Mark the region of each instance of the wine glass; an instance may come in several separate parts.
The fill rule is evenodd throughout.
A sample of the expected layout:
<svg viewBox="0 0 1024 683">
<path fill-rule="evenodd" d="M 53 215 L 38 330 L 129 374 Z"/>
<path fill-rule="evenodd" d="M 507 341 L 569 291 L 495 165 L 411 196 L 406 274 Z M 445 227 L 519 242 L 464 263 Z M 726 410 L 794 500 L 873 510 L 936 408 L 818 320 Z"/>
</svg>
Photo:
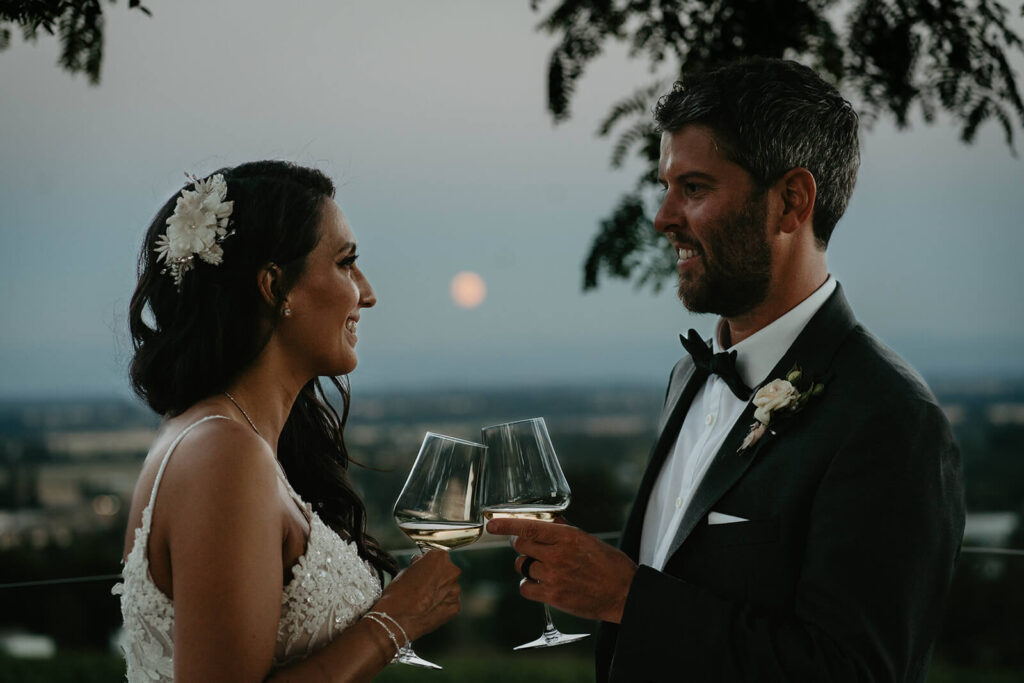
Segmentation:
<svg viewBox="0 0 1024 683">
<path fill-rule="evenodd" d="M 484 500 L 484 517 L 489 520 L 496 518 L 515 518 L 550 522 L 569 507 L 570 489 L 562 472 L 543 417 L 485 427 L 482 431 L 482 440 L 488 449 L 488 463 L 485 469 Z M 580 640 L 590 634 L 563 634 L 554 627 L 549 607 L 544 603 L 545 630 L 539 639 L 517 646 L 515 650 L 555 646 Z"/>
<path fill-rule="evenodd" d="M 422 553 L 431 548 L 447 551 L 472 543 L 481 535 L 483 526 L 481 514 L 481 478 L 486 447 L 480 444 L 443 435 L 427 432 L 404 486 L 395 504 L 393 515 L 400 529 L 416 543 Z M 409 643 L 398 652 L 393 661 L 430 669 L 443 668 L 419 657 Z"/>
</svg>

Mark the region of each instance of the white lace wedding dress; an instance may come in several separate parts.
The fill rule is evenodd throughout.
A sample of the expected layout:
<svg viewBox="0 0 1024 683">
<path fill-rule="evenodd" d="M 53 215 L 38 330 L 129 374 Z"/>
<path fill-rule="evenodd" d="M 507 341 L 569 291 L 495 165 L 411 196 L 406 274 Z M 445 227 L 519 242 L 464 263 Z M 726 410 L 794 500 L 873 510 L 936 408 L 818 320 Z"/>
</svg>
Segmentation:
<svg viewBox="0 0 1024 683">
<path fill-rule="evenodd" d="M 315 512 L 293 489 L 279 467 L 278 472 L 291 496 L 304 511 L 310 523 L 310 533 L 305 552 L 292 569 L 293 577 L 283 590 L 274 661 L 275 667 L 306 656 L 329 642 L 370 608 L 380 596 L 381 588 L 376 574 L 368 563 L 361 559 L 354 544 L 344 540 L 321 520 Z M 115 585 L 111 592 L 120 596 L 124 627 L 123 649 L 127 667 L 127 679 L 131 682 L 173 681 L 173 603 L 157 587 L 150 576 L 147 549 L 154 503 L 164 470 L 173 451 L 190 430 L 209 419 L 231 419 L 224 416 L 216 415 L 203 418 L 185 428 L 168 448 L 156 476 L 148 504 L 143 511 L 141 526 L 135 531 L 134 544 L 124 563 L 123 582 Z"/>
</svg>

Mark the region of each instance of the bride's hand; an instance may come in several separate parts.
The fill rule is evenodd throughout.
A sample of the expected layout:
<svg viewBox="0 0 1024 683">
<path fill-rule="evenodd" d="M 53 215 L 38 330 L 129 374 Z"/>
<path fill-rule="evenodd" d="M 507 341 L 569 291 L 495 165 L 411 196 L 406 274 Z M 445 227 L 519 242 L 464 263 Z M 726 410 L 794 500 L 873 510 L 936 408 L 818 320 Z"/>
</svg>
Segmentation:
<svg viewBox="0 0 1024 683">
<path fill-rule="evenodd" d="M 460 610 L 461 589 L 457 580 L 462 571 L 453 564 L 447 551 L 432 550 L 419 557 L 414 557 L 411 566 L 399 573 L 386 588 L 373 609 L 385 612 L 399 622 L 405 630 L 410 642 L 434 630 L 457 615 Z"/>
</svg>

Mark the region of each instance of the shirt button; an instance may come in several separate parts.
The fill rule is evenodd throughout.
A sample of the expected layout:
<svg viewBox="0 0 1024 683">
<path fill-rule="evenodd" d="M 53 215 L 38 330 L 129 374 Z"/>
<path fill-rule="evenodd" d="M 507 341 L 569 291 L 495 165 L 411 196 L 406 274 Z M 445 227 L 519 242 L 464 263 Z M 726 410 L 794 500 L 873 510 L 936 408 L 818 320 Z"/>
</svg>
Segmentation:
<svg viewBox="0 0 1024 683">
<path fill-rule="evenodd" d="M 706 425 L 710 426 L 714 423 L 715 417 L 714 415 L 710 413 L 706 415 L 705 420 Z"/>
<path fill-rule="evenodd" d="M 681 509 L 683 505 L 683 500 L 681 497 L 677 497 L 676 502 L 675 500 L 675 505 L 677 509 Z"/>
</svg>

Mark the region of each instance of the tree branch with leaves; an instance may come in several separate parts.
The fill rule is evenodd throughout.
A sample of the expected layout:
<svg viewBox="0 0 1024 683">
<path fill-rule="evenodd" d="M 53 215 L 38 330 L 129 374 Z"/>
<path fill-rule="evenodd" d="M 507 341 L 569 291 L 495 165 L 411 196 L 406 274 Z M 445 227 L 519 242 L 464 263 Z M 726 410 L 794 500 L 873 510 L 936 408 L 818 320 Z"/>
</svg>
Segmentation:
<svg viewBox="0 0 1024 683">
<path fill-rule="evenodd" d="M 1015 154 L 1015 133 L 1024 123 L 1024 104 L 1009 55 L 1024 52 L 1023 40 L 1009 27 L 1010 10 L 998 0 L 765 0 L 560 0 L 540 22 L 538 29 L 559 37 L 550 57 L 547 75 L 548 109 L 555 122 L 567 121 L 576 87 L 587 66 L 612 42 L 626 44 L 630 57 L 646 59 L 653 73 L 667 63 L 679 74 L 753 56 L 795 59 L 814 68 L 854 101 L 865 125 L 884 117 L 890 117 L 900 129 L 908 128 L 914 110 L 930 125 L 941 111 L 953 118 L 963 142 L 972 143 L 982 125 L 991 121 L 1001 128 L 1010 151 Z M 676 263 L 654 232 L 647 205 L 657 182 L 659 143 L 650 112 L 659 95 L 670 89 L 672 79 L 661 79 L 641 87 L 614 103 L 597 130 L 598 136 L 612 138 L 611 166 L 618 169 L 633 152 L 646 164 L 634 186 L 600 224 L 584 265 L 584 289 L 597 288 L 601 276 L 633 280 L 638 287 L 650 286 L 657 291 L 670 277 Z M 547 0 L 531 0 L 531 9 L 539 12 Z"/>
<path fill-rule="evenodd" d="M 23 38 L 29 42 L 36 42 L 41 30 L 51 36 L 58 35 L 61 45 L 61 53 L 58 62 L 60 67 L 72 74 L 85 73 L 91 85 L 99 84 L 103 56 L 104 34 L 104 20 L 101 0 L 15 0 L 11 2 L 0 2 L 0 52 L 10 46 L 12 35 L 12 25 L 20 28 Z M 129 0 L 128 6 L 151 17 L 151 12 L 141 4 L 141 0 Z M 110 4 L 115 4 L 115 0 L 108 0 Z"/>
</svg>

